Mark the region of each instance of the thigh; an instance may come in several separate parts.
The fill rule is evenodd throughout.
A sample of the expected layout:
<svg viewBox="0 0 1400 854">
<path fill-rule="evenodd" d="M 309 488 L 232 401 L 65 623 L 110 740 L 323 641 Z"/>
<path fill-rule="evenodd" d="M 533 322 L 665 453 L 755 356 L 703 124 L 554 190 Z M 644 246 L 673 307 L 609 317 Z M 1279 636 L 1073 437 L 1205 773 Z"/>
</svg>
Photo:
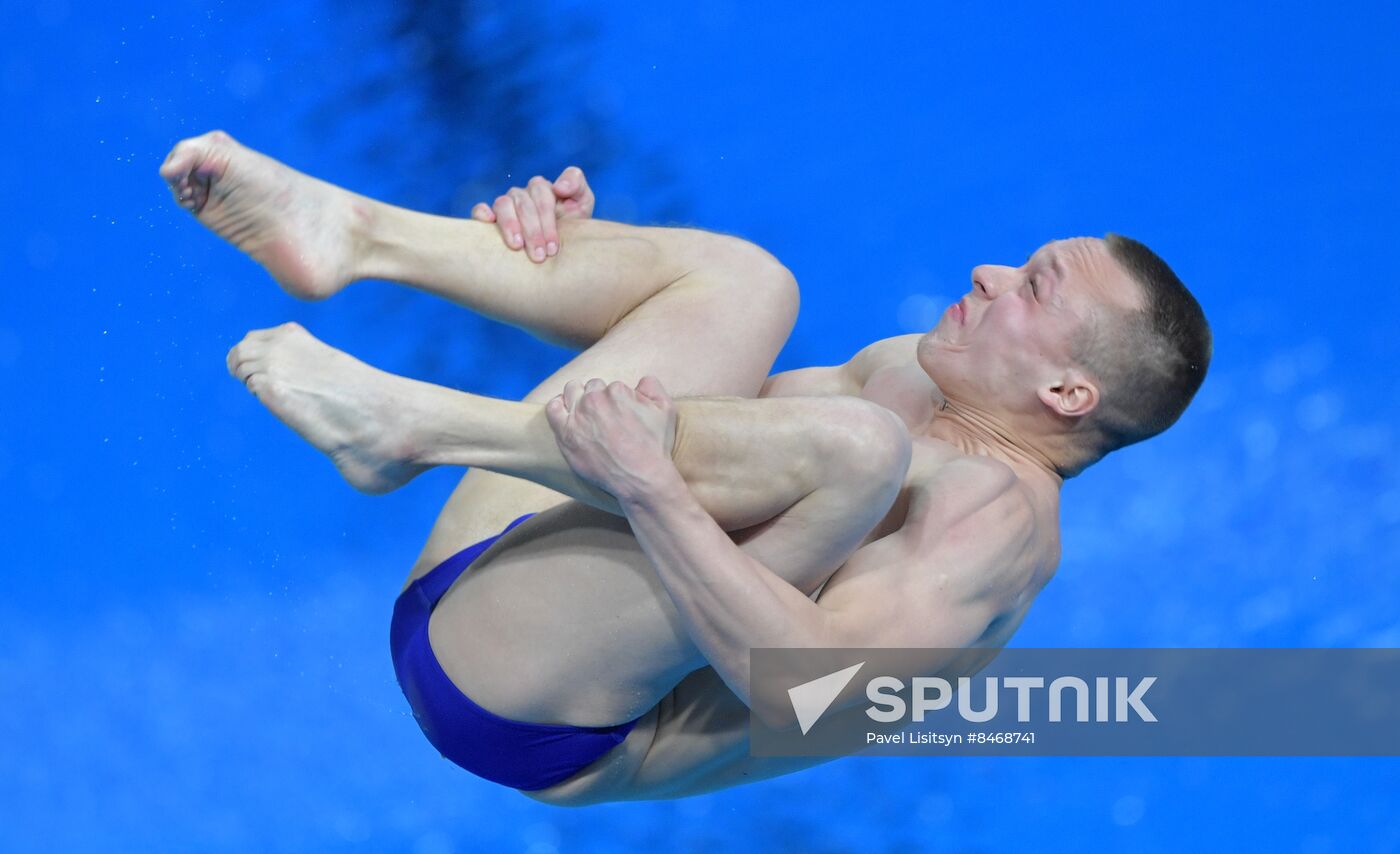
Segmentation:
<svg viewBox="0 0 1400 854">
<path fill-rule="evenodd" d="M 647 750 L 630 778 L 619 776 L 616 798 L 669 799 L 692 796 L 788 774 L 831 761 L 831 756 L 754 757 L 750 750 L 750 710 L 711 667 L 704 667 L 685 678 L 657 707 L 654 729 L 648 734 Z"/>
<path fill-rule="evenodd" d="M 509 531 L 448 589 L 433 612 L 429 634 L 436 656 L 449 677 L 479 704 L 501 716 L 534 722 L 602 726 L 636 718 L 665 696 L 684 676 L 705 663 L 657 570 L 634 536 L 627 519 L 576 501 L 564 501 Z M 754 572 L 769 573 L 810 596 L 851 556 L 889 507 L 889 489 L 881 499 L 834 469 L 832 482 L 802 497 L 770 519 L 729 536 L 756 564 Z M 765 405 L 761 400 L 728 400 L 736 412 Z"/>
<path fill-rule="evenodd" d="M 673 396 L 720 395 L 751 398 L 757 396 L 796 319 L 796 298 L 781 288 L 744 288 L 732 282 L 680 281 L 646 301 L 617 323 L 602 339 L 573 358 L 523 398 L 540 404 L 560 393 L 568 380 L 597 377 L 634 384 L 647 374 L 656 376 Z M 442 511 L 409 579 L 417 577 L 463 547 L 495 534 L 518 516 L 547 509 L 567 500 L 562 494 L 533 483 L 487 471 L 471 470 L 464 476 Z"/>
<path fill-rule="evenodd" d="M 478 559 L 444 595 L 431 615 L 429 634 L 435 656 L 451 680 L 478 704 L 503 717 L 530 722 L 606 726 L 641 716 L 705 660 L 649 558 L 638 543 L 626 518 L 568 499 L 512 529 Z M 748 531 L 730 533 L 740 549 L 782 580 L 811 595 L 842 565 L 869 527 L 862 507 L 808 509 L 815 501 L 810 495 L 774 518 Z"/>
<path fill-rule="evenodd" d="M 548 789 L 524 793 L 533 799 L 560 806 L 580 806 L 618 801 L 673 799 L 689 797 L 788 774 L 831 761 L 835 756 L 756 757 L 751 755 L 749 709 L 710 667 L 703 667 L 682 679 L 675 689 L 638 721 L 623 743 L 575 776 Z"/>
</svg>

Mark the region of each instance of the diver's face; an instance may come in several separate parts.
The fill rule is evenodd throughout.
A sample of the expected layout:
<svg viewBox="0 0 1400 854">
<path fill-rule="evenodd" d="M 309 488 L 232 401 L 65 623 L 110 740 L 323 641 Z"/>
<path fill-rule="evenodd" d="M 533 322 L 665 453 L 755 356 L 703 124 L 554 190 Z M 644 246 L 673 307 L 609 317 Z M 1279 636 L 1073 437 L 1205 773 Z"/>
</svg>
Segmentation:
<svg viewBox="0 0 1400 854">
<path fill-rule="evenodd" d="M 1138 288 L 1109 253 L 1102 239 L 1077 238 L 1047 243 L 1019 267 L 982 265 L 972 269 L 970 292 L 945 312 L 936 326 L 919 341 L 918 360 L 946 396 L 978 406 L 1012 412 L 1033 412 L 1043 407 L 1037 390 L 1055 385 L 1071 365 L 1075 341 L 1095 319 L 1097 309 L 1105 303 L 1130 307 L 1142 297 Z"/>
</svg>

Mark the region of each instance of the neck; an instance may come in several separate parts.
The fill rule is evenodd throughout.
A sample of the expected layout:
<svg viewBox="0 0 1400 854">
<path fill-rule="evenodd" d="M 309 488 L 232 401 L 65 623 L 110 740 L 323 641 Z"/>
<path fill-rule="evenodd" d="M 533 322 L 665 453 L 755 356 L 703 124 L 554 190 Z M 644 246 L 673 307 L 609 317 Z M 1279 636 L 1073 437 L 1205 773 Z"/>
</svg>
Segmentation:
<svg viewBox="0 0 1400 854">
<path fill-rule="evenodd" d="M 1064 478 L 1059 467 L 1051 457 L 1037 446 L 1020 438 L 1000 419 L 990 413 L 945 397 L 935 407 L 933 417 L 924 431 L 926 435 L 951 443 L 965 453 L 990 457 L 1006 463 L 1018 471 L 1030 469 L 1048 476 L 1057 488 L 1063 483 Z"/>
</svg>

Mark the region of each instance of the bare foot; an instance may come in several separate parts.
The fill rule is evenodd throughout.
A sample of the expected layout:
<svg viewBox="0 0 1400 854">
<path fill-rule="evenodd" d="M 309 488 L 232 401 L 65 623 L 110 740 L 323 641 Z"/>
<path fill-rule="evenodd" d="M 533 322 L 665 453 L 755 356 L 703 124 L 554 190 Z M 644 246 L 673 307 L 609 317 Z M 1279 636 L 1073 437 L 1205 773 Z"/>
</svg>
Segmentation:
<svg viewBox="0 0 1400 854">
<path fill-rule="evenodd" d="M 316 339 L 298 324 L 288 323 L 272 329 L 252 331 L 228 353 L 228 367 L 271 412 L 319 450 L 330 457 L 346 480 L 364 493 L 381 494 L 400 487 L 430 466 L 413 463 L 412 407 L 406 397 L 413 382 L 382 372 Z"/>
<path fill-rule="evenodd" d="M 262 264 L 287 292 L 302 299 L 321 299 L 331 296 L 354 279 L 360 233 L 370 211 L 365 201 L 342 189 L 307 176 L 242 145 L 221 130 L 178 142 L 161 166 L 160 174 L 169 184 L 178 202 L 202 223 Z"/>
</svg>

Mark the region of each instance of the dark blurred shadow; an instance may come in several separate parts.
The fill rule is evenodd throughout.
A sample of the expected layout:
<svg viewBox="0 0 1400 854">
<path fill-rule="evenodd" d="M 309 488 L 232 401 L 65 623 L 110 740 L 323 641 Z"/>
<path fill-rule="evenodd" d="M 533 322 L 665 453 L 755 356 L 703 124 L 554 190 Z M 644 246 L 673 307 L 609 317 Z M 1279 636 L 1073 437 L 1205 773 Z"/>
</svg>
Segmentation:
<svg viewBox="0 0 1400 854">
<path fill-rule="evenodd" d="M 359 138 L 359 154 L 377 169 L 392 163 L 391 202 L 412 208 L 465 218 L 476 201 L 489 202 L 511 185 L 523 186 L 536 173 L 552 179 L 568 164 L 583 167 L 598 194 L 597 217 L 636 222 L 669 223 L 685 221 L 689 206 L 666 155 L 624 136 L 615 121 L 623 106 L 604 82 L 589 77 L 589 61 L 596 38 L 596 23 L 578 12 L 543 5 L 451 0 L 335 0 L 333 7 L 346 31 L 358 34 L 359 44 L 347 46 L 342 85 L 310 112 L 313 133 Z M 419 344 L 411 365 L 416 376 L 480 390 L 529 386 L 559 365 L 561 354 L 509 328 L 403 290 L 393 290 L 372 310 L 372 322 L 411 330 Z"/>
</svg>

